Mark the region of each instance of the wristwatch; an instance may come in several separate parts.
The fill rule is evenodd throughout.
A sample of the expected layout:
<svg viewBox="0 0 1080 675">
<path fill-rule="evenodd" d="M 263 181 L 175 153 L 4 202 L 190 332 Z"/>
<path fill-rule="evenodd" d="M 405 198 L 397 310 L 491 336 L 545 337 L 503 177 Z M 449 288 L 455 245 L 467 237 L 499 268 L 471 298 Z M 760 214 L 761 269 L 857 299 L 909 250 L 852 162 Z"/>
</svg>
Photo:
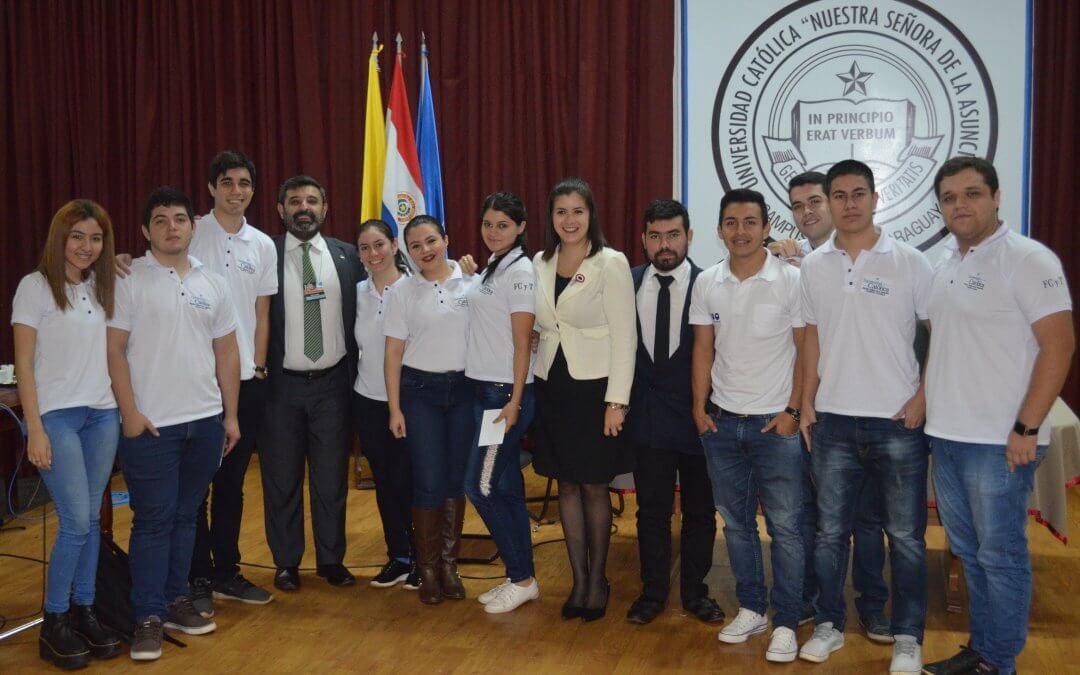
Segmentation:
<svg viewBox="0 0 1080 675">
<path fill-rule="evenodd" d="M 785 412 L 792 416 L 794 420 L 798 422 L 801 421 L 801 410 L 790 406 L 787 406 L 784 411 Z"/>
<path fill-rule="evenodd" d="M 254 372 L 264 377 L 268 377 L 268 370 L 266 366 L 262 366 L 256 365 L 254 368 Z"/>
<path fill-rule="evenodd" d="M 1039 432 L 1039 427 L 1029 427 L 1020 421 L 1018 420 L 1014 423 L 1013 431 L 1020 436 L 1024 437 L 1037 436 Z"/>
</svg>

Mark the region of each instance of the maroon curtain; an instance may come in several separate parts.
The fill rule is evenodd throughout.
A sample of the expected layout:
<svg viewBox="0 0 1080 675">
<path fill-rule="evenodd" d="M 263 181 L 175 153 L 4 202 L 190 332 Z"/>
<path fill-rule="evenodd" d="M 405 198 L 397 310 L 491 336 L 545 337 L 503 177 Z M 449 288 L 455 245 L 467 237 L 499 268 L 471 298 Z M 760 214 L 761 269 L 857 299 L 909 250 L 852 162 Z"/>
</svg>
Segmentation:
<svg viewBox="0 0 1080 675">
<path fill-rule="evenodd" d="M 612 245 L 641 260 L 637 223 L 649 199 L 672 195 L 672 92 L 674 1 L 522 0 L 382 0 L 277 0 L 228 2 L 77 0 L 8 0 L 0 11 L 0 130 L 5 147 L 0 161 L 0 202 L 9 206 L 0 229 L 3 268 L 0 277 L 0 309 L 6 323 L 17 281 L 35 266 L 52 214 L 68 199 L 87 196 L 102 203 L 115 221 L 120 250 L 143 251 L 137 215 L 144 195 L 160 184 L 174 184 L 192 196 L 200 213 L 209 209 L 206 168 L 215 153 L 230 147 L 252 155 L 258 169 L 256 193 L 248 219 L 271 234 L 282 231 L 275 205 L 278 185 L 291 174 L 308 173 L 328 186 L 330 210 L 326 231 L 350 240 L 359 213 L 367 66 L 372 31 L 387 45 L 380 59 L 383 100 L 388 96 L 396 31 L 404 37 L 410 106 L 416 105 L 419 82 L 419 35 L 426 31 L 442 155 L 447 218 L 452 254 L 481 254 L 478 208 L 486 193 L 513 190 L 524 198 L 530 214 L 529 243 L 534 250 L 541 245 L 547 192 L 559 178 L 578 174 L 594 185 L 602 227 Z M 0 362 L 12 361 L 11 331 L 0 329 Z"/>
<path fill-rule="evenodd" d="M 1077 75 L 1080 70 L 1080 3 L 1061 0 L 1037 0 L 1034 4 L 1034 54 L 1032 186 L 1030 215 L 1032 236 L 1046 244 L 1061 257 L 1075 299 L 1080 288 L 1080 240 L 1074 220 L 1077 216 L 1076 200 L 1080 182 L 1076 159 L 1080 156 L 1080 82 Z M 1075 357 L 1062 396 L 1074 410 L 1080 404 L 1080 378 L 1077 366 L 1080 358 Z M 1080 305 L 1074 308 L 1074 326 L 1080 335 Z"/>
</svg>

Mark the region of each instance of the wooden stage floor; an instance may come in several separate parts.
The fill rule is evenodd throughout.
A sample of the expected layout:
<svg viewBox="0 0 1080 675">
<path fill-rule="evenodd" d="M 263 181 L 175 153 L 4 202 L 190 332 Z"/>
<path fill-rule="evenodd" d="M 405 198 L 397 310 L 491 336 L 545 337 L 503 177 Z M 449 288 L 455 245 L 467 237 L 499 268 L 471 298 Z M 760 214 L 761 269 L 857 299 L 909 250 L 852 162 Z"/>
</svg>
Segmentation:
<svg viewBox="0 0 1080 675">
<path fill-rule="evenodd" d="M 310 572 L 303 573 L 300 593 L 279 593 L 267 607 L 218 602 L 217 632 L 206 636 L 181 636 L 188 646 L 184 649 L 165 643 L 162 659 L 153 665 L 134 664 L 126 655 L 90 667 L 111 672 L 285 673 L 408 672 L 441 673 L 653 673 L 664 672 L 779 673 L 886 673 L 892 648 L 873 644 L 860 633 L 851 600 L 846 645 L 825 664 L 766 664 L 767 634 L 740 645 L 723 645 L 716 640 L 717 627 L 704 625 L 680 612 L 676 580 L 666 613 L 644 628 L 627 624 L 623 616 L 639 590 L 633 496 L 628 497 L 626 513 L 615 519 L 608 572 L 613 590 L 607 618 L 590 624 L 560 619 L 558 611 L 569 590 L 568 566 L 562 542 L 558 523 L 538 527 L 533 535 L 541 599 L 507 615 L 486 615 L 474 597 L 499 581 L 501 565 L 464 565 L 469 599 L 430 607 L 422 605 L 413 591 L 370 588 L 366 582 L 384 562 L 385 551 L 372 491 L 350 490 L 348 506 L 348 549 L 346 560 L 361 582 L 352 588 L 334 589 Z M 1029 643 L 1019 662 L 1020 672 L 1080 673 L 1080 550 L 1060 543 L 1044 527 L 1028 521 L 1036 582 Z M 943 591 L 943 540 L 941 528 L 930 528 L 928 539 L 931 594 L 924 652 L 929 661 L 951 655 L 966 638 L 966 615 L 945 613 Z M 41 602 L 41 565 L 0 556 L 0 616 L 13 617 L 36 612 Z M 247 477 L 247 506 L 240 544 L 247 564 L 273 565 L 264 537 L 261 491 L 256 458 Z M 51 670 L 37 656 L 37 628 L 0 643 L 0 673 L 25 673 Z M 737 611 L 732 574 L 721 535 L 717 537 L 714 568 L 706 581 L 729 616 Z M 43 546 L 40 523 L 26 523 L 27 530 L 0 533 L 0 552 L 40 558 Z M 131 516 L 128 506 L 114 509 L 117 541 L 126 548 Z M 1080 492 L 1069 497 L 1069 525 L 1074 536 L 1080 536 Z M 243 573 L 256 584 L 272 589 L 272 570 L 248 566 Z M 525 475 L 529 495 L 541 495 L 545 482 L 530 471 Z M 484 527 L 470 506 L 465 530 L 479 533 Z M 810 637 L 812 625 L 799 629 L 800 644 Z M 54 517 L 47 522 L 49 546 L 57 524 Z M 315 564 L 308 526 L 308 567 Z M 119 475 L 113 479 L 113 490 L 124 489 Z"/>
</svg>

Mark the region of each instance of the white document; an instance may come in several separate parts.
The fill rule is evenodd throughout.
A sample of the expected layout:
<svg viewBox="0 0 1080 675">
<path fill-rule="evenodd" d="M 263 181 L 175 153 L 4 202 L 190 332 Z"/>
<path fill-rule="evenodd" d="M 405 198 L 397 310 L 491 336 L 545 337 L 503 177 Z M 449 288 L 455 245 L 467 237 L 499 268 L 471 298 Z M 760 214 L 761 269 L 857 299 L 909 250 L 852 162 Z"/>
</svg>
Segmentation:
<svg viewBox="0 0 1080 675">
<path fill-rule="evenodd" d="M 505 420 L 501 420 L 497 424 L 494 420 L 502 413 L 501 409 L 491 409 L 483 411 L 478 447 L 486 447 L 492 445 L 500 445 L 503 441 L 506 429 L 506 425 Z"/>
</svg>

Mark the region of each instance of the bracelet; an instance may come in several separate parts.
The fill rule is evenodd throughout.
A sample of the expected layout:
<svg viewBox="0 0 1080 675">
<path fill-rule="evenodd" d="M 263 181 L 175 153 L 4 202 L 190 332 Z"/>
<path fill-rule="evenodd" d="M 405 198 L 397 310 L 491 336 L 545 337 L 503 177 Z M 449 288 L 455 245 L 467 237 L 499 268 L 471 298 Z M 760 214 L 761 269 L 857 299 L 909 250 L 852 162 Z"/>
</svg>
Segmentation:
<svg viewBox="0 0 1080 675">
<path fill-rule="evenodd" d="M 629 406 L 619 403 L 607 402 L 606 406 L 610 409 L 617 409 L 621 410 L 625 413 L 629 410 Z"/>
<path fill-rule="evenodd" d="M 784 411 L 786 413 L 790 415 L 797 422 L 801 421 L 801 410 L 790 406 L 787 406 Z"/>
</svg>

